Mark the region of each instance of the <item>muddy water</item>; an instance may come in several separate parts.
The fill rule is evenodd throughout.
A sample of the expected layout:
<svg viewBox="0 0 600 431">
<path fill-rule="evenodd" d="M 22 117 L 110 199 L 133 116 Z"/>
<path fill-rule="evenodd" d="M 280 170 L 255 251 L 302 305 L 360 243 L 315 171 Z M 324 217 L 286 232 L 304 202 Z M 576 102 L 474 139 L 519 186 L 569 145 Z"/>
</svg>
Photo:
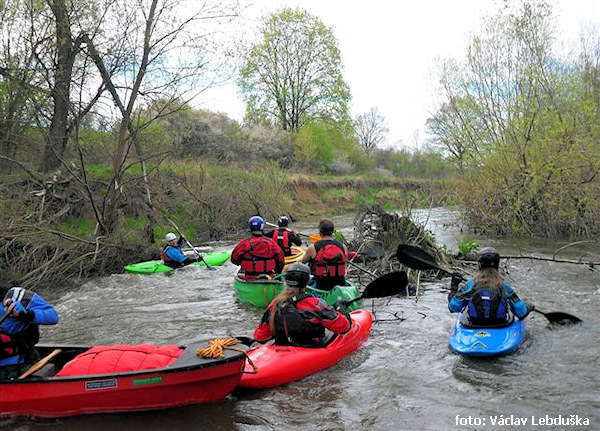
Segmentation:
<svg viewBox="0 0 600 431">
<path fill-rule="evenodd" d="M 515 354 L 493 359 L 475 359 L 458 356 L 449 351 L 447 343 L 454 319 L 447 309 L 445 286 L 448 280 L 420 286 L 420 297 L 383 299 L 366 303 L 377 319 L 369 340 L 358 352 L 325 371 L 285 386 L 261 391 L 237 391 L 220 403 L 141 413 L 85 416 L 55 420 L 0 420 L 0 429 L 21 430 L 278 430 L 483 430 L 491 429 L 546 430 L 600 429 L 600 387 L 598 347 L 600 332 L 597 325 L 600 290 L 600 273 L 591 271 L 582 265 L 561 264 L 519 259 L 510 261 L 508 267 L 513 285 L 523 299 L 533 303 L 542 311 L 564 311 L 581 317 L 586 323 L 576 326 L 551 328 L 543 316 L 536 314 L 527 319 L 527 339 Z M 211 271 L 201 267 L 181 269 L 171 276 L 118 274 L 86 282 L 75 290 L 50 292 L 44 295 L 55 303 L 61 316 L 61 324 L 44 330 L 43 341 L 49 343 L 94 344 L 130 343 L 185 344 L 191 341 L 231 335 L 250 335 L 262 311 L 238 304 L 233 293 L 232 278 L 236 267 L 228 263 Z M 438 241 L 455 250 L 462 237 L 453 212 L 440 209 L 414 215 L 434 232 Z M 495 245 L 504 253 L 548 255 L 564 244 L 495 242 L 476 237 L 482 243 Z M 593 256 L 600 261 L 599 245 L 586 245 L 569 250 L 563 257 Z M 350 217 L 335 218 L 336 224 L 349 236 Z M 589 426 L 559 425 L 561 419 L 589 421 Z M 316 221 L 308 221 L 297 226 L 309 234 Z M 219 244 L 215 250 L 232 248 L 232 244 Z M 514 427 L 492 425 L 493 420 L 507 424 Z M 539 425 L 543 420 L 557 425 Z"/>
</svg>

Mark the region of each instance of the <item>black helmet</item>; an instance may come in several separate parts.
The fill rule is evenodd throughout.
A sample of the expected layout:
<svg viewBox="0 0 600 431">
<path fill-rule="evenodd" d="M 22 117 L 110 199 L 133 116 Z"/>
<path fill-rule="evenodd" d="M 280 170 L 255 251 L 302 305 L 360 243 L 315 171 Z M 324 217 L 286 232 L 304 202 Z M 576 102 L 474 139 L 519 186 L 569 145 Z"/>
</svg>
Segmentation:
<svg viewBox="0 0 600 431">
<path fill-rule="evenodd" d="M 285 279 L 288 286 L 294 287 L 301 288 L 305 288 L 310 278 L 310 270 L 307 264 L 296 262 L 291 264 L 285 274 Z"/>
<path fill-rule="evenodd" d="M 498 252 L 495 248 L 491 247 L 484 247 L 479 251 L 478 256 L 479 267 L 483 269 L 484 268 L 498 268 L 499 266 L 500 256 Z"/>
<path fill-rule="evenodd" d="M 287 216 L 283 215 L 279 217 L 278 221 L 278 225 L 281 227 L 287 227 L 289 223 L 289 219 Z"/>
</svg>

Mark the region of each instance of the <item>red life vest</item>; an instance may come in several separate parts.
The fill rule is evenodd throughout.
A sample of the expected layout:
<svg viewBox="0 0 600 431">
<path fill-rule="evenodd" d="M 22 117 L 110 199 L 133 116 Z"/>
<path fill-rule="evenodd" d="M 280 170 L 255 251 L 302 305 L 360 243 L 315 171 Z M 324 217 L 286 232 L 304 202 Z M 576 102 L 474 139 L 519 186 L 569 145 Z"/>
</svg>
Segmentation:
<svg viewBox="0 0 600 431">
<path fill-rule="evenodd" d="M 334 239 L 329 239 L 325 240 L 321 240 L 315 243 L 316 256 L 312 264 L 312 267 L 315 277 L 338 277 L 345 276 L 345 267 L 346 257 L 343 245 L 338 241 Z"/>
<path fill-rule="evenodd" d="M 273 235 L 272 239 L 277 242 L 283 251 L 285 256 L 288 256 L 292 254 L 291 250 L 290 237 L 290 233 L 286 228 L 281 228 L 273 231 Z"/>
<path fill-rule="evenodd" d="M 250 249 L 241 256 L 240 268 L 245 272 L 246 276 L 254 276 L 262 274 L 274 274 L 277 266 L 277 253 L 273 246 L 275 245 L 271 240 L 263 236 L 257 237 L 253 236 L 248 241 L 250 244 Z"/>
<path fill-rule="evenodd" d="M 11 335 L 7 334 L 0 330 L 0 359 L 4 359 L 19 354 L 18 344 L 15 338 Z"/>
<path fill-rule="evenodd" d="M 167 249 L 171 246 L 167 244 L 161 250 L 160 255 L 164 262 L 169 262 L 173 260 L 169 258 L 166 253 Z"/>
</svg>

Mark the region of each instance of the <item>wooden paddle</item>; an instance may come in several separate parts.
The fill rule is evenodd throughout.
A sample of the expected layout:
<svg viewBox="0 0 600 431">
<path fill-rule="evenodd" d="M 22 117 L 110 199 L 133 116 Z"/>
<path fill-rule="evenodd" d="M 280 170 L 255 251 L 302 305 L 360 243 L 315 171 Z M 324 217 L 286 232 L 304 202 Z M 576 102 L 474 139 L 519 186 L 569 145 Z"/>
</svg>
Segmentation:
<svg viewBox="0 0 600 431">
<path fill-rule="evenodd" d="M 33 365 L 31 367 L 18 377 L 18 379 L 23 379 L 34 373 L 40 369 L 41 368 L 55 356 L 62 352 L 62 350 L 60 349 L 54 349 L 51 353 Z"/>
<path fill-rule="evenodd" d="M 0 324 L 2 324 L 9 316 L 11 314 L 10 311 L 6 311 L 2 317 L 1 319 L 0 317 Z"/>
<path fill-rule="evenodd" d="M 195 252 L 198 257 L 205 265 L 209 270 L 213 270 L 214 268 L 209 265 L 204 258 L 203 255 L 199 253 L 196 249 L 187 239 L 181 232 L 175 223 L 170 219 L 168 219 L 169 224 L 178 232 L 180 236 L 182 236 L 189 247 Z"/>
<path fill-rule="evenodd" d="M 449 275 L 453 275 L 451 271 L 438 265 L 435 258 L 422 249 L 412 245 L 400 244 L 397 249 L 396 258 L 403 264 L 411 268 L 419 270 L 439 270 Z M 552 323 L 566 324 L 567 323 L 579 323 L 583 321 L 575 316 L 562 312 L 554 312 L 546 313 L 534 308 L 531 310 L 543 315 Z"/>
</svg>

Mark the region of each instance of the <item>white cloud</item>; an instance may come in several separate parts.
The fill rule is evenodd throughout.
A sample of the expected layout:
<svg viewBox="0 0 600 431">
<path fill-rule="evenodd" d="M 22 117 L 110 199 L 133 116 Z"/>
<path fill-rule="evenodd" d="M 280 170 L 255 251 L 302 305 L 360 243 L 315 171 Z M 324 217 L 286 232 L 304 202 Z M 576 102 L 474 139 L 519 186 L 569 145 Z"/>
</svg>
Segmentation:
<svg viewBox="0 0 600 431">
<path fill-rule="evenodd" d="M 319 17 L 327 26 L 332 27 L 339 43 L 344 69 L 344 77 L 352 92 L 351 113 L 355 115 L 376 107 L 389 123 L 388 145 L 402 141 L 406 146 L 414 147 L 415 130 L 423 140 L 425 121 L 436 107 L 434 94 L 437 84 L 434 79 L 438 59 L 447 57 L 462 58 L 466 51 L 469 35 L 478 32 L 482 16 L 493 14 L 503 2 L 495 0 L 423 0 L 411 2 L 383 0 L 358 1 L 348 0 L 262 0 L 248 6 L 245 15 L 249 25 L 258 26 L 260 17 L 286 6 L 299 7 Z M 552 5 L 558 18 L 557 27 L 564 38 L 575 39 L 581 26 L 600 23 L 600 0 L 553 0 Z M 201 98 L 202 106 L 215 111 L 225 112 L 241 121 L 245 108 L 234 84 L 208 91 Z"/>
</svg>

